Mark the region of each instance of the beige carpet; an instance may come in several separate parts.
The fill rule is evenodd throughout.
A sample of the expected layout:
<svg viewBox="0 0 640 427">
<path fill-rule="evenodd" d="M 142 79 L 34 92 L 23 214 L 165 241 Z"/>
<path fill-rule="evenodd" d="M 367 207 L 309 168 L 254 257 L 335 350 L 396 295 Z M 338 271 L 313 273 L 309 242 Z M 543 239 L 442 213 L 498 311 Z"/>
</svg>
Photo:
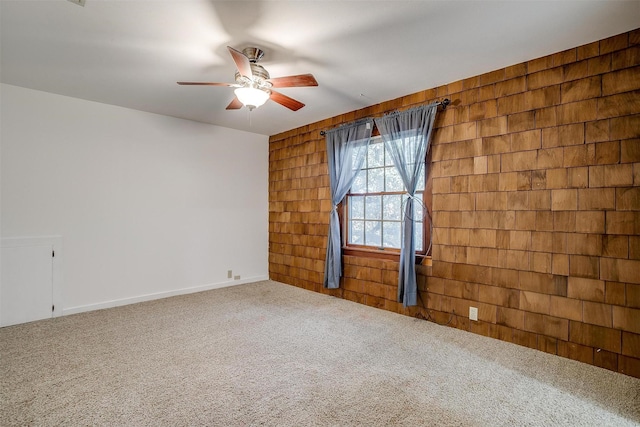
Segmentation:
<svg viewBox="0 0 640 427">
<path fill-rule="evenodd" d="M 183 426 L 312 425 L 503 426 L 627 426 L 640 424 L 640 380 L 533 350 L 273 282 L 267 281 L 71 316 L 0 329 L 0 426 L 28 425 Z"/>
</svg>

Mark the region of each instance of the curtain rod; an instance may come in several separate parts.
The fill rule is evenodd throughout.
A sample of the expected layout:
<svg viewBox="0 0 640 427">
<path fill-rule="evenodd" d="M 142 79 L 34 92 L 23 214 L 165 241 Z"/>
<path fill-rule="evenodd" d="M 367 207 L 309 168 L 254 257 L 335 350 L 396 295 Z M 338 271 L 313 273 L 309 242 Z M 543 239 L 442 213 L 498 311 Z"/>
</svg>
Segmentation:
<svg viewBox="0 0 640 427">
<path fill-rule="evenodd" d="M 443 111 L 451 102 L 450 99 L 446 98 L 441 101 L 436 102 L 435 104 L 438 106 L 442 106 Z M 323 130 L 319 132 L 321 136 L 325 136 L 326 135 L 326 131 Z"/>
</svg>

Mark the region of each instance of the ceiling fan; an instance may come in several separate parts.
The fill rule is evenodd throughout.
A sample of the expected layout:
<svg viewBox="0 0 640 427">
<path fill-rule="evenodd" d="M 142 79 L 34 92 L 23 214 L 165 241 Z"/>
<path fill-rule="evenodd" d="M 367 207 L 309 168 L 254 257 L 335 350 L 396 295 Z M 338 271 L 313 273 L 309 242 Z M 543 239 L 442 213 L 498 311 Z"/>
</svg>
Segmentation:
<svg viewBox="0 0 640 427">
<path fill-rule="evenodd" d="M 234 87 L 236 96 L 226 108 L 227 110 L 240 109 L 243 105 L 252 110 L 262 105 L 269 99 L 274 101 L 294 111 L 301 109 L 305 104 L 276 91 L 271 88 L 301 87 L 318 86 L 317 82 L 312 74 L 305 74 L 274 78 L 271 78 L 266 69 L 257 63 L 265 54 L 260 48 L 248 47 L 241 52 L 231 47 L 227 46 L 237 68 L 235 75 L 235 83 L 195 82 L 176 82 L 180 85 L 197 85 Z"/>
</svg>

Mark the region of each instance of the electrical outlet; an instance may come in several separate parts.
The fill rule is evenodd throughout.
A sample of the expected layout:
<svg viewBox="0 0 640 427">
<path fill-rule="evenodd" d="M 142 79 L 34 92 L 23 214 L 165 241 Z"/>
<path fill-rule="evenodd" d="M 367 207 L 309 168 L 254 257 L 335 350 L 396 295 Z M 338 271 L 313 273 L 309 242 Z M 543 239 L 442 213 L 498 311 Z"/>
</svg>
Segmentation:
<svg viewBox="0 0 640 427">
<path fill-rule="evenodd" d="M 475 321 L 479 320 L 478 319 L 478 308 L 474 307 L 469 307 L 469 319 Z"/>
<path fill-rule="evenodd" d="M 241 276 L 240 275 L 236 275 L 235 277 L 234 275 L 234 280 L 240 280 Z"/>
<path fill-rule="evenodd" d="M 233 276 L 232 270 L 228 270 L 228 278 L 232 278 Z"/>
</svg>

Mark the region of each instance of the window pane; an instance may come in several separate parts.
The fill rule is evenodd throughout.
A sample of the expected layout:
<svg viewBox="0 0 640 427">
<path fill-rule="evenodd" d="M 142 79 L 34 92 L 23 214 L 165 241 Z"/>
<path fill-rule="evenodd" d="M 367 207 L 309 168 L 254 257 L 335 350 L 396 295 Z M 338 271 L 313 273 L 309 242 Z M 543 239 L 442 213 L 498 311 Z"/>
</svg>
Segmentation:
<svg viewBox="0 0 640 427">
<path fill-rule="evenodd" d="M 357 244 L 361 245 L 364 244 L 364 221 L 350 221 L 349 236 L 349 243 L 353 244 Z"/>
<path fill-rule="evenodd" d="M 367 172 L 365 169 L 361 169 L 357 175 L 351 187 L 351 192 L 354 193 L 365 193 L 366 191 L 366 178 Z"/>
<path fill-rule="evenodd" d="M 383 195 L 383 219 L 388 220 L 401 220 L 402 195 Z"/>
<path fill-rule="evenodd" d="M 351 161 L 352 169 L 355 170 L 357 166 L 356 162 L 359 156 L 365 148 L 363 147 L 361 148 L 352 150 L 352 157 Z M 366 161 L 367 161 L 366 157 L 367 157 L 365 152 L 364 160 L 361 166 L 362 168 L 366 168 Z"/>
<path fill-rule="evenodd" d="M 386 145 L 385 147 L 385 166 L 394 166 L 393 158 L 392 157 L 390 153 L 386 148 Z"/>
<path fill-rule="evenodd" d="M 368 192 L 382 192 L 384 183 L 383 168 L 378 168 L 374 169 L 368 169 Z"/>
<path fill-rule="evenodd" d="M 366 196 L 366 200 L 365 219 L 372 219 L 377 220 L 381 219 L 381 206 L 382 196 Z"/>
<path fill-rule="evenodd" d="M 423 231 L 424 223 L 422 222 L 416 222 L 414 225 L 415 247 L 416 251 L 420 251 L 424 250 L 423 245 Z"/>
<path fill-rule="evenodd" d="M 424 166 L 421 171 L 417 185 L 416 190 L 421 191 L 423 191 L 425 188 L 425 179 Z"/>
<path fill-rule="evenodd" d="M 391 248 L 400 248 L 401 231 L 401 222 L 384 222 L 383 237 L 384 247 Z"/>
<path fill-rule="evenodd" d="M 353 219 L 364 219 L 364 196 L 349 196 L 350 218 Z"/>
<path fill-rule="evenodd" d="M 365 221 L 365 244 L 369 246 L 381 247 L 381 221 Z"/>
<path fill-rule="evenodd" d="M 383 166 L 384 162 L 384 147 L 382 143 L 370 143 L 368 151 L 368 168 L 379 167 Z"/>
<path fill-rule="evenodd" d="M 404 191 L 405 188 L 401 178 L 396 168 L 394 167 L 387 167 L 385 173 L 385 191 L 393 192 L 398 191 Z"/>
<path fill-rule="evenodd" d="M 424 209 L 422 202 L 422 194 L 417 192 L 416 197 L 420 199 L 420 201 L 416 200 L 414 202 L 414 219 L 417 221 L 423 221 Z"/>
</svg>

